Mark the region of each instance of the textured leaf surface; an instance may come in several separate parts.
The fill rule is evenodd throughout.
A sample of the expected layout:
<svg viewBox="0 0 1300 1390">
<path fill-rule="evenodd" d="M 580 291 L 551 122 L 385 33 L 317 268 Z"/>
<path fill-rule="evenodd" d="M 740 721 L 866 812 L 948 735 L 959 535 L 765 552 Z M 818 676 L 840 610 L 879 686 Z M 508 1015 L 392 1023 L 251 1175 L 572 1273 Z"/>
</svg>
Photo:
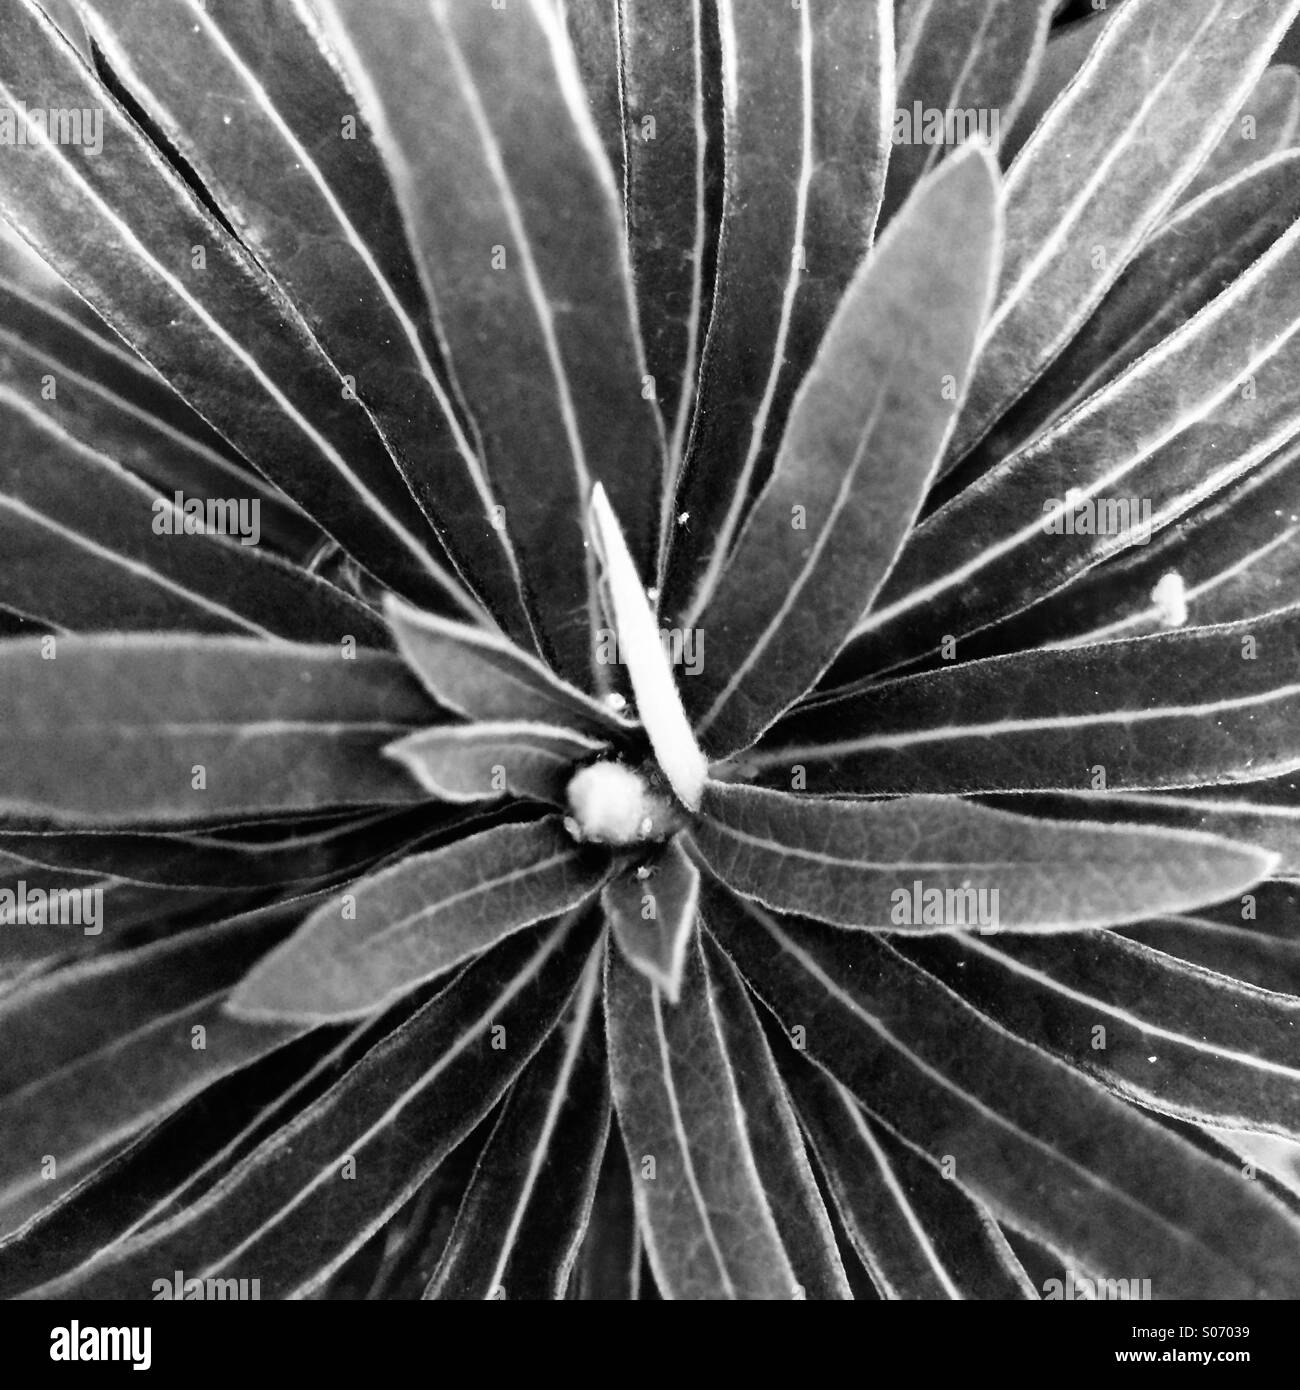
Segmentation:
<svg viewBox="0 0 1300 1390">
<path fill-rule="evenodd" d="M 607 883 L 602 892 L 602 906 L 616 942 L 629 964 L 657 986 L 672 1004 L 678 1003 L 687 957 L 695 938 L 699 872 L 675 839 L 654 858 L 637 870 L 627 869 Z"/>
<path fill-rule="evenodd" d="M 726 166 L 716 271 L 697 392 L 697 411 L 674 511 L 678 515 L 664 597 L 664 609 L 678 624 L 691 627 L 710 597 L 752 494 L 770 468 L 797 387 L 872 237 L 881 196 L 892 112 L 892 15 L 889 0 L 811 0 L 798 8 L 726 2 L 716 7 L 722 70 L 722 119 Z"/>
<path fill-rule="evenodd" d="M 716 758 L 745 746 L 818 680 L 882 581 L 919 509 L 952 422 L 996 276 L 1000 241 L 996 168 L 987 152 L 976 148 L 955 155 L 922 188 L 886 233 L 839 306 L 795 403 L 774 470 L 699 621 L 709 647 L 701 673 L 683 682 L 683 694 L 706 752 Z"/>
<path fill-rule="evenodd" d="M 1024 653 L 955 666 L 879 684 L 817 704 L 791 718 L 752 759 L 785 786 L 795 764 L 806 768 L 809 790 L 870 793 L 1172 788 L 1253 781 L 1300 767 L 1300 731 L 1296 717 L 1300 608 L 1291 607 L 1258 619 L 1074 648 Z"/>
<path fill-rule="evenodd" d="M 805 921 L 779 921 L 755 907 L 709 897 L 704 917 L 747 978 L 786 1026 L 804 1025 L 808 1052 L 889 1128 L 936 1161 L 952 1158 L 954 1179 L 996 1217 L 1053 1250 L 1076 1270 L 1107 1278 L 1150 1277 L 1155 1298 L 1295 1296 L 1300 1258 L 1300 1222 L 1256 1183 L 1243 1181 L 1240 1170 L 1208 1155 L 1040 1050 L 1011 1037 L 874 936 L 846 933 Z"/>
<path fill-rule="evenodd" d="M 896 1299 L 1023 1299 L 1035 1296 L 1025 1274 L 993 1219 L 957 1185 L 873 1119 L 868 1117 L 846 1089 L 815 1068 L 788 1056 L 785 1069 L 820 1163 L 853 1245 L 884 1297 Z"/>
<path fill-rule="evenodd" d="M 389 1005 L 403 993 L 478 954 L 519 929 L 574 908 L 600 888 L 604 866 L 601 857 L 576 845 L 555 816 L 535 823 L 503 826 L 465 837 L 428 854 L 411 856 L 350 888 L 347 893 L 320 907 L 289 940 L 259 963 L 234 991 L 230 1005 L 241 1017 L 335 1022 Z"/>
<path fill-rule="evenodd" d="M 1209 189 L 1228 181 L 1257 161 L 1291 146 L 1300 127 L 1300 72 L 1290 65 L 1278 64 L 1269 67 L 1263 74 L 1204 165 L 1183 195 L 1183 200 L 1188 201 Z"/>
<path fill-rule="evenodd" d="M 560 927 L 515 941 L 476 964 L 370 1051 L 319 1099 L 249 1155 L 211 1191 L 175 1219 L 127 1241 L 97 1261 L 40 1289 L 40 1297 L 147 1298 L 158 1272 L 182 1267 L 187 1277 L 260 1278 L 262 1298 L 301 1297 L 311 1292 L 402 1205 L 473 1126 L 487 1114 L 562 1015 L 593 944 L 589 931 Z M 493 1025 L 505 1027 L 509 1046 L 498 1050 L 489 1045 Z M 349 1158 L 355 1162 L 355 1176 L 342 1177 Z"/>
<path fill-rule="evenodd" d="M 627 964 L 618 950 L 607 951 L 607 1021 L 613 1096 L 630 1168 L 639 1222 L 658 1287 L 666 1299 L 793 1298 L 796 1280 L 765 1195 L 697 944 L 688 958 L 680 1004 L 667 1005 L 657 988 Z"/>
<path fill-rule="evenodd" d="M 600 962 L 594 955 L 566 1025 L 556 1030 L 510 1092 L 461 1203 L 447 1245 L 425 1291 L 425 1298 L 534 1300 L 563 1298 L 592 1202 L 601 1160 L 609 1134 L 611 1107 L 599 1006 Z"/>
<path fill-rule="evenodd" d="M 1213 900 L 1268 875 L 1275 857 L 1251 846 L 1190 832 L 1133 826 L 1053 823 L 996 811 L 954 798 L 922 797 L 885 801 L 852 801 L 712 784 L 692 839 L 711 870 L 733 890 L 778 911 L 798 912 L 845 927 L 930 932 L 957 926 L 1051 931 L 1116 924 Z M 936 890 L 945 905 L 936 917 L 925 910 L 925 890 Z"/>
<path fill-rule="evenodd" d="M 1041 372 L 1092 311 L 1143 241 L 1191 180 L 1262 73 L 1273 50 L 1300 8 L 1294 0 L 1130 0 L 1104 28 L 1079 72 L 1016 158 L 1007 178 L 1007 240 L 998 305 L 989 323 L 969 400 L 949 452 L 950 463 L 959 459 Z"/>
<path fill-rule="evenodd" d="M 550 0 L 525 0 L 504 10 L 424 0 L 386 4 L 379 24 L 369 0 L 319 0 L 325 31 L 375 132 L 408 226 L 417 263 L 486 457 L 489 484 L 518 552 L 525 590 L 545 653 L 565 675 L 587 686 L 595 676 L 588 626 L 595 599 L 580 521 L 593 480 L 605 483 L 644 579 L 651 583 L 666 469 L 662 434 L 653 404 L 643 394 L 645 366 L 635 329 L 635 314 L 618 193 L 591 117 L 569 42 Z M 547 131 L 546 159 L 537 158 L 536 131 Z"/>
<path fill-rule="evenodd" d="M 168 637 L 58 638 L 54 659 L 43 659 L 41 639 L 16 640 L 0 645 L 0 720 L 7 734 L 0 746 L 0 811 L 26 818 L 48 816 L 98 825 L 161 824 L 371 803 L 407 803 L 423 795 L 418 785 L 379 751 L 411 727 L 432 723 L 438 716 L 397 658 L 364 651 L 345 661 L 340 648 L 276 645 L 236 638 Z"/>
</svg>

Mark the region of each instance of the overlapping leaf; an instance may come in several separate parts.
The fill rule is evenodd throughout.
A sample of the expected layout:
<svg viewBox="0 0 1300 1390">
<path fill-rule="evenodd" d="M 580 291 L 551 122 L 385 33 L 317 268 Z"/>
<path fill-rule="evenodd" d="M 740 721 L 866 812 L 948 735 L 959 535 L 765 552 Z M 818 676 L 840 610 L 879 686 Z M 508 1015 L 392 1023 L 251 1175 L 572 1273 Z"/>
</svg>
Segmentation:
<svg viewBox="0 0 1300 1390">
<path fill-rule="evenodd" d="M 648 863 L 634 870 L 629 868 L 608 882 L 602 892 L 602 907 L 617 945 L 631 965 L 662 990 L 670 1003 L 678 1003 L 683 975 L 695 933 L 699 873 L 676 839 Z"/>
<path fill-rule="evenodd" d="M 360 651 L 348 660 L 344 648 L 271 644 L 240 638 L 193 638 L 172 634 L 165 637 L 123 636 L 19 640 L 0 647 L 0 811 L 24 820 L 51 818 L 103 825 L 160 825 L 378 803 L 409 803 L 423 797 L 421 787 L 394 763 L 381 756 L 382 747 L 410 729 L 435 722 L 438 715 L 396 656 Z"/>
<path fill-rule="evenodd" d="M 1257 161 L 1291 146 L 1300 126 L 1300 72 L 1288 64 L 1276 64 L 1265 71 L 1201 169 L 1181 197 L 1187 201 L 1218 185 L 1228 181 Z"/>
<path fill-rule="evenodd" d="M 882 582 L 921 504 L 957 409 L 997 272 L 1000 236 L 996 168 L 987 152 L 973 147 L 945 162 L 892 224 L 844 297 L 795 402 L 775 467 L 699 620 L 708 648 L 701 672 L 682 682 L 683 695 L 704 749 L 715 758 L 744 747 L 817 681 Z"/>
<path fill-rule="evenodd" d="M 1173 788 L 1261 780 L 1300 767 L 1296 666 L 1300 643 L 1300 607 L 1293 606 L 1257 619 L 1079 647 L 1029 652 L 958 665 L 859 689 L 811 706 L 788 719 L 748 761 L 778 785 L 788 785 L 792 767 L 804 767 L 809 790 L 874 793 Z"/>
<path fill-rule="evenodd" d="M 724 2 L 717 7 L 722 69 L 721 113 L 726 167 L 715 279 L 698 385 L 696 414 L 674 510 L 677 514 L 663 607 L 674 623 L 692 627 L 711 596 L 755 488 L 770 468 L 795 392 L 871 239 L 881 198 L 892 113 L 892 15 L 889 0 L 808 0 L 797 8 Z"/>
<path fill-rule="evenodd" d="M 607 870 L 603 857 L 574 843 L 557 816 L 526 824 L 502 826 L 465 837 L 428 854 L 408 856 L 314 911 L 295 935 L 260 962 L 234 992 L 230 1005 L 241 1017 L 333 1021 L 363 1015 L 393 1002 L 403 993 L 452 968 L 522 928 L 573 909 L 597 891 Z"/>
<path fill-rule="evenodd" d="M 318 0 L 327 35 L 375 133 L 408 226 L 418 266 L 484 451 L 492 494 L 517 549 L 525 590 L 545 652 L 566 676 L 588 686 L 594 677 L 589 618 L 597 611 L 580 521 L 593 480 L 606 484 L 646 583 L 653 573 L 665 469 L 662 432 L 644 380 L 617 188 L 604 157 L 560 18 L 548 0 L 525 0 L 506 9 L 412 0 L 386 5 L 383 24 L 375 24 L 368 0 Z M 537 159 L 536 130 L 547 130 L 547 158 Z"/>
<path fill-rule="evenodd" d="M 947 1159 L 953 1179 L 1000 1220 L 1050 1248 L 1076 1270 L 1113 1279 L 1146 1270 L 1156 1298 L 1295 1296 L 1300 1258 L 1300 1221 L 1258 1184 L 1242 1181 L 1240 1170 L 1202 1152 L 1084 1076 L 1003 1031 L 875 936 L 847 933 L 805 921 L 779 921 L 756 907 L 718 896 L 706 901 L 705 918 L 750 982 L 787 1028 L 802 1025 L 808 1053 L 895 1133 L 938 1163 Z"/>
<path fill-rule="evenodd" d="M 1081 325 L 1203 163 L 1264 70 L 1271 53 L 1300 8 L 1294 0 L 1130 0 L 1105 27 L 1078 74 L 1017 156 L 1007 179 L 1007 240 L 998 305 L 988 326 L 970 397 L 947 457 L 955 463 L 1034 380 Z"/>
<path fill-rule="evenodd" d="M 330 1089 L 234 1168 L 218 1185 L 176 1218 L 115 1247 L 102 1258 L 38 1290 L 41 1296 L 147 1298 L 157 1271 L 184 1268 L 187 1277 L 257 1277 L 263 1299 L 302 1296 L 316 1288 L 406 1201 L 458 1142 L 488 1113 L 563 1015 L 592 947 L 592 932 L 580 926 L 552 927 L 507 944 L 475 965 L 373 1048 Z M 504 1028 L 505 1047 L 492 1047 L 493 1028 Z"/>
<path fill-rule="evenodd" d="M 953 928 L 1055 931 L 1116 924 L 1193 906 L 1239 887 L 1244 890 L 1271 871 L 1276 857 L 1249 845 L 1192 832 L 1140 826 L 1050 822 L 997 811 L 955 798 L 919 797 L 882 801 L 859 801 L 712 784 L 691 839 L 710 868 L 728 888 L 778 911 L 797 912 L 843 926 L 928 933 Z"/>
</svg>

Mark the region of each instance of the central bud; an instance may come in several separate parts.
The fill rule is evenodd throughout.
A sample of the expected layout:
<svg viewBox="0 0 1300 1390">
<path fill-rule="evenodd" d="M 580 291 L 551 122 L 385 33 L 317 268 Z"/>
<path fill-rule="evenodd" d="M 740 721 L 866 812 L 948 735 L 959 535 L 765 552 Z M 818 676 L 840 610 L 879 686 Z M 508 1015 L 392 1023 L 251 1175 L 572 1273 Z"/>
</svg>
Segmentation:
<svg viewBox="0 0 1300 1390">
<path fill-rule="evenodd" d="M 666 840 L 683 824 L 683 815 L 675 799 L 655 789 L 647 777 L 633 768 L 617 761 L 601 761 L 582 768 L 572 778 L 566 791 L 571 815 L 564 820 L 569 833 L 579 841 L 625 846 Z"/>
</svg>

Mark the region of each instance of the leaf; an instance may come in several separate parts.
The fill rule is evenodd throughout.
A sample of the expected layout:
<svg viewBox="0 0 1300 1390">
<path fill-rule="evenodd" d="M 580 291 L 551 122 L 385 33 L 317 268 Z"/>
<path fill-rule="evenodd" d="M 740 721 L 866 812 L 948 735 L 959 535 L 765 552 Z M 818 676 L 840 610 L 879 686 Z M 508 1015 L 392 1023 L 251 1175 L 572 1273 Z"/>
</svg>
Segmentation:
<svg viewBox="0 0 1300 1390">
<path fill-rule="evenodd" d="M 674 677 L 673 668 L 626 544 L 622 529 L 599 482 L 593 489 L 589 516 L 592 539 L 598 557 L 614 622 L 619 656 L 626 663 L 637 707 L 658 764 L 678 798 L 688 810 L 697 811 L 709 766 L 693 735 Z"/>
<path fill-rule="evenodd" d="M 1108 556 L 1137 545 L 1267 458 L 1300 428 L 1300 405 L 1291 386 L 1300 363 L 1300 221 L 1295 224 L 1208 306 L 1038 439 L 973 484 L 916 530 L 841 666 L 841 678 L 934 650 L 944 635 L 962 636 L 1026 608 Z"/>
<path fill-rule="evenodd" d="M 547 660 L 571 680 L 586 684 L 595 678 L 589 630 L 595 595 L 579 525 L 593 481 L 603 481 L 621 518 L 643 578 L 652 575 L 665 477 L 663 439 L 657 414 L 642 390 L 646 370 L 637 335 L 618 192 L 599 143 L 567 37 L 550 0 L 523 0 L 503 11 L 436 0 L 405 0 L 385 6 L 380 24 L 367 0 L 320 0 L 324 28 L 375 134 L 406 221 L 414 255 L 485 454 L 489 482 L 519 556 L 525 592 Z M 536 131 L 547 131 L 546 159 L 537 159 Z M 435 127 L 455 138 L 428 139 Z"/>
<path fill-rule="evenodd" d="M 794 1109 L 745 986 L 733 963 L 709 942 L 705 943 L 709 982 L 721 1027 L 723 1043 L 737 1088 L 754 1159 L 783 1244 L 804 1297 L 819 1300 L 849 1299 L 852 1295 L 829 1218 L 810 1165 Z"/>
<path fill-rule="evenodd" d="M 621 1138 L 612 1131 L 606 1146 L 584 1240 L 573 1278 L 573 1289 L 569 1296 L 585 1300 L 610 1301 L 634 1301 L 643 1296 L 643 1286 L 651 1299 L 658 1296 L 651 1279 L 643 1280 L 644 1252 L 634 1209 L 631 1180 Z"/>
<path fill-rule="evenodd" d="M 987 940 L 961 936 L 895 947 L 1010 1032 L 1047 1050 L 1127 1098 L 1150 1108 L 1199 1122 L 1300 1136 L 1300 1003 L 1226 979 L 1110 933 L 1084 933 L 1051 941 Z"/>
<path fill-rule="evenodd" d="M 408 607 L 389 598 L 384 610 L 400 652 L 433 698 L 445 708 L 476 722 L 523 722 L 553 725 L 581 735 L 605 739 L 630 727 L 610 710 L 547 669 L 543 664 L 499 636 Z"/>
<path fill-rule="evenodd" d="M 511 1090 L 460 1205 L 447 1245 L 425 1291 L 424 1298 L 538 1300 L 563 1298 L 589 1212 L 610 1127 L 610 1094 L 598 1013 L 599 962 L 593 954 L 567 1026 L 556 1030 Z"/>
<path fill-rule="evenodd" d="M 609 70 L 622 89 L 619 171 L 624 162 L 629 251 L 647 363 L 668 436 L 670 465 L 679 469 L 690 425 L 717 253 L 710 211 L 720 192 L 718 132 L 709 130 L 713 112 L 721 108 L 721 93 L 704 53 L 712 20 L 701 0 L 666 7 L 653 0 L 622 0 L 618 7 L 621 66 Z M 580 0 L 569 7 L 575 16 L 585 8 Z M 668 515 L 662 527 L 665 541 L 673 518 Z"/>
<path fill-rule="evenodd" d="M 1000 238 L 996 170 L 987 151 L 974 146 L 952 157 L 926 182 L 883 237 L 841 303 L 793 408 L 775 468 L 699 622 L 710 644 L 707 662 L 682 690 L 703 747 L 715 759 L 745 746 L 818 680 L 882 582 L 919 509 L 952 421 L 996 274 Z"/>
<path fill-rule="evenodd" d="M 1295 669 L 1300 643 L 1300 605 L 1234 624 L 1186 630 L 1083 647 L 1030 652 L 958 665 L 845 693 L 794 715 L 748 763 L 787 785 L 791 766 L 804 766 L 815 792 L 888 793 L 1171 788 L 1253 781 L 1300 768 L 1297 738 Z"/>
<path fill-rule="evenodd" d="M 73 966 L 7 995 L 0 1006 L 7 1050 L 0 1076 L 0 1124 L 9 1138 L 0 1153 L 0 1226 L 8 1230 L 60 1194 L 127 1139 L 224 1075 L 245 1066 L 303 1033 L 300 1027 L 254 1025 L 230 1019 L 219 1008 L 227 988 L 285 927 L 284 908 L 244 916 L 168 941 Z M 46 1166 L 48 1156 L 58 1165 L 51 1173 Z"/>
<path fill-rule="evenodd" d="M 564 805 L 564 790 L 576 766 L 606 748 L 606 744 L 558 727 L 519 721 L 486 723 L 422 730 L 385 747 L 384 754 L 403 764 L 431 795 L 452 803 L 496 799 L 506 794 Z"/>
<path fill-rule="evenodd" d="M 606 883 L 601 896 L 602 909 L 627 963 L 655 985 L 674 1006 L 679 1002 L 688 953 L 694 940 L 699 882 L 698 871 L 675 838 L 652 860 L 635 871 L 629 867 Z"/>
<path fill-rule="evenodd" d="M 783 1053 L 784 1071 L 792 1086 L 798 1108 L 854 1247 L 883 1296 L 894 1299 L 1022 1299 L 1038 1297 L 994 1220 L 957 1185 L 865 1113 L 847 1090 L 814 1067 Z"/>
<path fill-rule="evenodd" d="M 1038 74 L 1056 0 L 973 0 L 953 0 L 941 5 L 929 0 L 904 0 L 896 4 L 897 72 L 893 132 L 881 221 L 887 224 L 919 180 L 943 158 L 947 113 L 954 113 L 954 134 L 963 140 L 974 133 L 973 120 L 983 121 L 982 133 L 996 149 L 1003 133 L 1011 130 Z M 933 141 L 924 117 L 934 111 L 946 122 L 944 139 Z"/>
<path fill-rule="evenodd" d="M 1154 1296 L 1165 1298 L 1295 1296 L 1300 1258 L 1300 1222 L 1255 1183 L 1242 1182 L 1240 1170 L 1205 1154 L 1077 1072 L 990 1024 L 983 1016 L 873 935 L 847 933 L 804 920 L 780 921 L 753 905 L 710 892 L 703 908 L 708 926 L 785 1027 L 805 1024 L 809 1055 L 848 1088 L 869 1113 L 937 1163 L 948 1157 L 955 1181 L 998 1220 L 1050 1249 L 1073 1270 L 1107 1278 L 1149 1277 Z"/>
<path fill-rule="evenodd" d="M 1146 827 L 1047 822 L 993 810 L 952 797 L 916 797 L 887 801 L 855 801 L 775 792 L 710 783 L 703 816 L 692 831 L 693 842 L 711 871 L 731 889 L 776 911 L 799 912 L 837 925 L 887 931 L 940 932 L 956 925 L 975 929 L 1052 931 L 1118 924 L 1213 901 L 1268 876 L 1276 857 L 1247 845 L 1196 833 Z"/>
<path fill-rule="evenodd" d="M 385 644 L 384 624 L 360 602 L 316 577 L 260 550 L 260 500 L 244 495 L 221 500 L 197 519 L 199 526 L 226 527 L 227 534 L 185 533 L 191 521 L 170 497 L 162 497 L 101 450 L 78 441 L 30 400 L 0 383 L 0 417 L 7 445 L 0 459 L 0 584 L 6 606 L 60 627 L 84 631 L 173 629 L 251 634 L 306 640 L 340 641 L 347 634 L 371 647 Z M 57 568 L 59 583 L 50 584 L 51 567 Z"/>
<path fill-rule="evenodd" d="M 1201 169 L 1183 194 L 1183 202 L 1190 201 L 1209 189 L 1229 181 L 1245 169 L 1271 154 L 1288 149 L 1293 143 L 1300 124 L 1300 73 L 1291 65 L 1275 64 L 1266 69 Z"/>
<path fill-rule="evenodd" d="M 507 533 L 493 524 L 492 501 L 473 442 L 459 419 L 400 226 L 400 215 L 367 130 L 343 126 L 353 100 L 293 5 L 209 9 L 198 0 L 150 0 L 126 6 L 86 0 L 84 11 L 90 35 L 108 66 L 190 167 L 258 262 L 299 310 L 336 370 L 348 378 L 360 407 L 369 415 L 410 490 L 460 571 L 510 631 L 530 640 Z"/>
<path fill-rule="evenodd" d="M 357 1017 L 390 1004 L 407 991 L 499 943 L 506 935 L 578 907 L 598 890 L 604 877 L 602 858 L 575 844 L 556 816 L 541 821 L 486 830 L 424 855 L 410 856 L 349 888 L 348 892 L 318 908 L 290 939 L 258 963 L 235 990 L 230 1006 L 240 1017 L 324 1022 Z"/>
<path fill-rule="evenodd" d="M 429 554 L 434 539 L 368 419 L 344 395 L 343 383 L 294 309 L 202 206 L 30 0 L 4 0 L 0 10 L 8 40 L 0 59 L 0 100 L 16 108 L 21 95 L 39 87 L 52 106 L 103 111 L 102 150 L 44 142 L 28 146 L 0 190 L 0 214 L 206 419 L 378 577 L 427 607 L 469 602 L 457 583 Z"/>
<path fill-rule="evenodd" d="M 721 59 L 720 132 L 725 170 L 715 278 L 684 470 L 672 508 L 676 517 L 661 609 L 676 626 L 693 627 L 711 596 L 753 496 L 770 470 L 797 389 L 808 370 L 833 314 L 870 244 L 882 193 L 892 111 L 892 18 L 890 0 L 812 0 L 796 8 L 725 1 L 716 7 Z"/>
<path fill-rule="evenodd" d="M 614 1102 L 630 1166 L 639 1224 L 659 1290 L 666 1299 L 793 1298 L 796 1281 L 762 1185 L 697 943 L 688 959 L 680 1004 L 666 1006 L 660 993 L 615 950 L 606 950 L 606 1017 Z"/>
<path fill-rule="evenodd" d="M 25 281 L 14 245 L 0 235 L 0 375 L 18 391 L 26 381 L 34 393 L 45 375 L 54 375 L 58 396 L 40 407 L 68 433 L 119 460 L 122 465 L 169 497 L 177 491 L 203 500 L 233 496 L 257 499 L 263 540 L 291 558 L 303 559 L 325 540 L 323 533 L 282 493 L 259 476 L 137 356 L 106 336 L 107 328 L 67 289 L 41 291 Z"/>
<path fill-rule="evenodd" d="M 405 803 L 420 799 L 422 790 L 379 751 L 396 736 L 439 717 L 396 657 L 363 651 L 344 661 L 338 649 L 170 634 L 164 636 L 59 637 L 54 659 L 43 659 L 43 639 L 19 639 L 0 644 L 0 721 L 7 733 L 0 745 L 0 811 L 23 818 L 48 816 L 89 825 L 152 825 L 373 803 Z M 83 770 L 77 778 L 66 776 L 69 766 Z"/>
<path fill-rule="evenodd" d="M 1141 247 L 1089 319 L 1025 393 L 935 494 L 946 497 L 985 473 L 1116 378 L 1225 290 L 1300 219 L 1299 151 L 1287 151 L 1262 160 L 1238 176 L 1179 208 Z"/>
<path fill-rule="evenodd" d="M 957 462 L 1035 379 L 1083 323 L 1198 170 L 1265 69 L 1271 53 L 1300 9 L 1298 0 L 1130 0 L 1103 29 L 1078 74 L 1050 110 L 1011 166 L 1006 183 L 1006 246 L 998 304 L 988 324 L 967 405 L 948 452 L 948 465 Z"/>
<path fill-rule="evenodd" d="M 1159 952 L 1210 970 L 1231 980 L 1253 985 L 1281 996 L 1300 997 L 1300 924 L 1294 883 L 1261 884 L 1253 893 L 1215 907 L 1173 917 L 1164 917 L 1126 927 L 1123 934 Z"/>
<path fill-rule="evenodd" d="M 477 963 L 371 1050 L 322 1096 L 240 1162 L 218 1185 L 174 1218 L 115 1247 L 98 1260 L 34 1292 L 40 1297 L 146 1298 L 158 1272 L 182 1268 L 189 1279 L 257 1277 L 265 1299 L 305 1297 L 314 1291 L 402 1206 L 457 1144 L 493 1107 L 564 1013 L 593 943 L 590 929 L 563 925 L 507 943 Z M 503 1027 L 509 1047 L 489 1046 L 492 1028 Z M 350 1160 L 354 1176 L 340 1177 Z"/>
</svg>

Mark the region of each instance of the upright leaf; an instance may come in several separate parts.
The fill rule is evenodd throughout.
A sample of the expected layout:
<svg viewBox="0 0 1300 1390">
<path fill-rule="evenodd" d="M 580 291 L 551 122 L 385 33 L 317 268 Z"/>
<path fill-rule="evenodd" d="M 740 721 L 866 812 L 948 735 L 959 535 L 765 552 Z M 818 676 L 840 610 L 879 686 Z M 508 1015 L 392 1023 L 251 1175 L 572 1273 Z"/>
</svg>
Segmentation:
<svg viewBox="0 0 1300 1390">
<path fill-rule="evenodd" d="M 319 0 L 317 9 L 387 163 L 419 267 L 486 455 L 490 484 L 517 547 L 524 586 L 546 656 L 568 677 L 586 686 L 594 676 L 588 626 L 595 599 L 579 519 L 594 480 L 603 481 L 615 505 L 646 583 L 653 573 L 665 467 L 659 419 L 646 392 L 618 193 L 590 116 L 569 41 L 551 0 L 524 0 L 506 9 L 414 0 L 386 5 L 379 23 L 369 0 Z M 547 158 L 539 161 L 534 138 L 547 130 Z"/>
<path fill-rule="evenodd" d="M 987 327 L 970 398 L 947 456 L 955 464 L 1037 377 L 1080 326 L 1199 169 L 1264 70 L 1272 52 L 1300 9 L 1300 0 L 1130 0 L 1104 28 L 1080 70 L 1015 159 L 1007 178 L 1007 243 L 997 307 Z"/>
<path fill-rule="evenodd" d="M 629 964 L 657 986 L 674 1006 L 679 1002 L 683 975 L 695 932 L 699 882 L 699 872 L 675 839 L 656 857 L 635 870 L 628 868 L 607 883 L 602 891 L 602 907 L 616 942 Z"/>
<path fill-rule="evenodd" d="M 962 393 L 997 271 L 1000 235 L 996 168 L 987 152 L 974 147 L 953 157 L 922 187 L 886 233 L 843 299 L 795 403 L 772 474 L 699 621 L 709 643 L 703 671 L 683 683 L 683 693 L 706 751 L 716 758 L 748 745 L 821 676 L 882 582 L 919 511 Z"/>
</svg>

